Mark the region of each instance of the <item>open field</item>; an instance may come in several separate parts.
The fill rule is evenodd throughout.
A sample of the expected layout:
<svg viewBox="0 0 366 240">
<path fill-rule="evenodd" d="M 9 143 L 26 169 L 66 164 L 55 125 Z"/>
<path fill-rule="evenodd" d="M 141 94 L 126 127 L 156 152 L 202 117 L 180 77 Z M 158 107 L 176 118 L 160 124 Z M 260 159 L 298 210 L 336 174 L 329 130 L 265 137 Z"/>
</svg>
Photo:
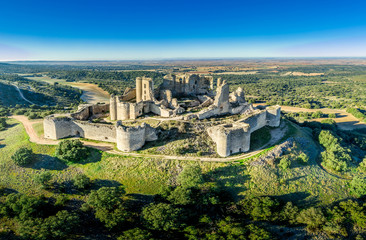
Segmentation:
<svg viewBox="0 0 366 240">
<path fill-rule="evenodd" d="M 294 201 L 317 202 L 324 204 L 349 197 L 347 187 L 348 180 L 344 180 L 330 174 L 321 169 L 316 162 L 319 151 L 317 146 L 308 134 L 304 132 L 298 127 L 288 135 L 299 139 L 306 144 L 301 149 L 309 154 L 310 158 L 309 165 L 298 165 L 294 159 L 293 167 L 287 171 L 269 166 L 251 166 L 250 162 L 256 159 L 252 158 L 243 165 L 232 163 L 223 163 L 199 161 L 185 161 L 174 159 L 168 159 L 157 156 L 137 156 L 112 154 L 95 150 L 90 159 L 81 164 L 75 164 L 67 165 L 54 158 L 55 146 L 34 144 L 30 142 L 23 126 L 14 119 L 10 119 L 11 128 L 0 132 L 1 147 L 0 152 L 0 185 L 14 189 L 18 191 L 27 193 L 53 195 L 54 193 L 39 189 L 38 185 L 31 178 L 44 169 L 52 170 L 56 181 L 65 181 L 82 172 L 86 174 L 100 184 L 107 186 L 124 185 L 128 193 L 156 194 L 162 185 L 175 183 L 177 174 L 187 165 L 199 164 L 208 178 L 231 191 L 237 196 L 250 195 L 256 196 L 267 195 L 281 196 L 285 199 Z M 22 168 L 13 164 L 10 157 L 19 146 L 26 146 L 32 148 L 37 155 L 36 161 L 30 166 Z"/>
<path fill-rule="evenodd" d="M 286 76 L 290 76 L 288 75 L 293 76 L 321 76 L 325 74 L 323 73 L 311 73 L 295 72 L 287 72 L 281 75 Z"/>
</svg>

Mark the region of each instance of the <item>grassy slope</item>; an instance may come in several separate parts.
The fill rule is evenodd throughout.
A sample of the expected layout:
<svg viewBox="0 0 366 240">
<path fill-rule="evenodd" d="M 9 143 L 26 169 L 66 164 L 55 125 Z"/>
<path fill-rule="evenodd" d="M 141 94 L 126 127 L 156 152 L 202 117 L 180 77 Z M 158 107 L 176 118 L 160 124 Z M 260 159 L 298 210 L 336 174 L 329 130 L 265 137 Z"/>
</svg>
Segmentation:
<svg viewBox="0 0 366 240">
<path fill-rule="evenodd" d="M 33 182 L 32 177 L 39 172 L 41 168 L 56 169 L 61 170 L 52 170 L 56 181 L 61 182 L 70 179 L 81 172 L 96 180 L 99 185 L 110 186 L 121 184 L 125 185 L 128 193 L 155 194 L 162 185 L 174 183 L 178 173 L 188 164 L 200 164 L 207 178 L 226 188 L 237 195 L 269 195 L 282 196 L 285 200 L 302 201 L 321 204 L 343 199 L 348 197 L 347 180 L 340 179 L 325 172 L 315 162 L 317 151 L 312 155 L 308 165 L 301 165 L 294 162 L 292 168 L 286 171 L 270 166 L 256 166 L 242 165 L 235 163 L 230 164 L 171 160 L 117 156 L 99 152 L 95 150 L 86 163 L 67 166 L 59 162 L 52 157 L 55 150 L 55 146 L 38 145 L 30 143 L 22 125 L 12 119 L 8 122 L 13 125 L 8 129 L 0 132 L 0 185 L 27 193 L 52 195 L 53 193 L 42 190 Z M 28 168 L 21 168 L 14 165 L 9 157 L 21 146 L 27 146 L 32 148 L 37 155 L 37 161 Z M 294 136 L 309 140 L 305 148 L 316 148 L 310 137 L 300 129 L 296 129 Z"/>
<path fill-rule="evenodd" d="M 32 126 L 36 133 L 38 137 L 42 137 L 40 136 L 44 135 L 44 133 L 43 122 L 38 122 L 40 123 L 36 123 L 32 124 Z"/>
</svg>

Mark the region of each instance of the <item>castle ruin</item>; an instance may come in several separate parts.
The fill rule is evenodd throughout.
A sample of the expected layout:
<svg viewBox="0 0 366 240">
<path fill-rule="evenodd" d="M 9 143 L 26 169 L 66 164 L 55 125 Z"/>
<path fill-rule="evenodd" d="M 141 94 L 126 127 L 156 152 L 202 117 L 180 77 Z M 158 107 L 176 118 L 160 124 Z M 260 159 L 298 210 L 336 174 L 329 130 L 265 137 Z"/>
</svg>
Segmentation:
<svg viewBox="0 0 366 240">
<path fill-rule="evenodd" d="M 280 106 L 270 107 L 263 110 L 255 109 L 246 101 L 243 89 L 239 88 L 233 92 L 229 93 L 229 85 L 219 77 L 216 83 L 216 92 L 214 88 L 214 81 L 212 76 L 202 76 L 195 74 L 183 74 L 177 75 L 171 74 L 165 76 L 162 84 L 155 89 L 151 78 L 141 77 L 136 78 L 136 85 L 135 89 L 127 88 L 122 96 L 111 95 L 110 104 L 81 105 L 76 113 L 47 116 L 44 120 L 44 137 L 51 139 L 60 139 L 70 137 L 81 137 L 96 140 L 116 143 L 118 149 L 126 152 L 138 150 L 148 141 L 154 141 L 158 139 L 157 130 L 146 123 L 133 127 L 123 125 L 123 121 L 139 118 L 146 114 L 153 114 L 163 118 L 173 118 L 184 121 L 195 119 L 201 120 L 222 115 L 242 115 L 241 119 L 231 124 L 224 124 L 208 128 L 207 132 L 217 146 L 217 152 L 220 156 L 225 157 L 235 153 L 246 152 L 250 150 L 250 136 L 252 132 L 265 126 L 277 127 L 280 123 Z M 98 123 L 92 122 L 93 119 L 108 118 L 112 122 Z"/>
</svg>

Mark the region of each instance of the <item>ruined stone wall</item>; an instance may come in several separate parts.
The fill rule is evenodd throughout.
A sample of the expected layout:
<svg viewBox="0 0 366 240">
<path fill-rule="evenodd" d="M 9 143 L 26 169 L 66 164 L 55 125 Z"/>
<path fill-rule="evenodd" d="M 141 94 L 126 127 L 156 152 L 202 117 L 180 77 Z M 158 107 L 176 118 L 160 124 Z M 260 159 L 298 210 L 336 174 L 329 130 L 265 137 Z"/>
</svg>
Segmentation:
<svg viewBox="0 0 366 240">
<path fill-rule="evenodd" d="M 130 103 L 129 106 L 130 111 L 129 114 L 129 119 L 135 119 L 139 116 L 141 116 L 144 112 L 144 102 L 140 102 L 138 103 Z"/>
<path fill-rule="evenodd" d="M 74 123 L 71 117 L 67 116 L 59 116 L 51 115 L 46 117 L 45 117 L 43 122 L 44 128 L 44 137 L 50 139 L 56 140 L 62 138 L 68 137 L 72 135 L 70 126 Z"/>
<path fill-rule="evenodd" d="M 72 136 L 72 132 L 73 120 L 69 115 L 59 116 L 51 115 L 44 118 L 44 137 L 46 138 L 55 140 Z"/>
<path fill-rule="evenodd" d="M 238 121 L 246 123 L 250 125 L 250 131 L 251 133 L 267 125 L 267 114 L 266 110 L 255 110 L 251 115 L 247 116 L 243 119 L 242 119 Z"/>
<path fill-rule="evenodd" d="M 89 139 L 101 141 L 112 142 L 116 142 L 116 127 L 113 125 L 104 124 L 87 122 L 85 121 L 80 121 L 74 120 L 72 125 L 71 126 L 71 136 L 77 136 Z"/>
<path fill-rule="evenodd" d="M 76 120 L 68 116 L 56 116 L 52 115 L 44 118 L 44 137 L 49 139 L 53 139 L 55 140 L 70 137 L 81 137 L 99 141 L 116 142 L 116 130 L 114 125 L 101 124 L 97 123 L 93 123 L 85 121 Z"/>
<path fill-rule="evenodd" d="M 117 118 L 115 119 L 120 120 L 125 120 L 130 119 L 130 115 L 129 117 L 130 111 L 130 103 L 126 102 L 122 102 L 118 101 L 117 104 L 116 108 Z"/>
<path fill-rule="evenodd" d="M 142 102 L 142 79 L 141 77 L 137 77 L 136 80 L 136 101 L 138 104 L 141 100 Z"/>
<path fill-rule="evenodd" d="M 145 141 L 153 141 L 157 139 L 157 136 L 153 128 L 152 128 L 147 124 L 145 124 L 145 123 L 140 126 L 136 127 L 131 127 L 123 126 L 121 121 L 119 121 L 118 120 L 116 129 L 117 133 L 117 148 L 122 151 L 127 151 L 125 152 L 134 151 L 140 149 L 145 143 Z"/>
<path fill-rule="evenodd" d="M 220 156 L 225 157 L 236 153 L 245 152 L 250 149 L 250 136 L 249 125 L 244 123 L 236 123 L 232 124 L 226 124 L 213 127 L 209 128 L 207 131 L 209 135 L 213 140 L 216 144 L 217 148 L 217 152 Z"/>
<path fill-rule="evenodd" d="M 143 77 L 142 80 L 142 101 L 153 101 L 155 99 L 154 96 L 153 86 L 153 82 L 151 78 L 147 78 Z"/>
<path fill-rule="evenodd" d="M 107 113 L 110 109 L 110 104 L 86 104 L 84 105 L 80 105 L 78 111 L 74 113 L 71 114 L 71 118 L 72 117 L 79 120 L 86 120 L 93 116 L 94 115 L 103 113 Z"/>
<path fill-rule="evenodd" d="M 170 74 L 172 75 L 166 75 L 163 82 L 162 87 L 163 89 L 167 89 L 171 90 L 174 96 L 181 95 L 191 95 L 206 94 L 210 93 L 213 87 L 213 76 L 202 76 L 195 74 L 184 74 L 176 75 Z"/>
<path fill-rule="evenodd" d="M 173 110 L 165 108 L 164 108 L 161 106 L 159 106 L 152 102 L 150 102 L 149 105 L 150 112 L 151 112 L 162 117 L 169 117 L 173 115 Z"/>
<path fill-rule="evenodd" d="M 274 106 L 268 107 L 266 108 L 267 114 L 267 125 L 273 127 L 278 127 L 280 125 L 281 111 L 281 107 L 277 105 L 278 106 Z"/>
<path fill-rule="evenodd" d="M 112 121 L 117 120 L 117 98 L 119 97 L 112 94 L 110 97 L 110 118 Z"/>
<path fill-rule="evenodd" d="M 250 137 L 251 133 L 265 126 L 271 126 L 276 127 L 280 125 L 280 106 L 274 106 L 268 108 L 264 110 L 256 110 L 251 114 L 240 120 L 232 124 L 225 124 L 208 128 L 207 131 L 209 135 L 216 144 L 217 148 L 217 152 L 220 156 L 225 157 L 235 153 L 248 151 L 250 148 Z"/>
</svg>

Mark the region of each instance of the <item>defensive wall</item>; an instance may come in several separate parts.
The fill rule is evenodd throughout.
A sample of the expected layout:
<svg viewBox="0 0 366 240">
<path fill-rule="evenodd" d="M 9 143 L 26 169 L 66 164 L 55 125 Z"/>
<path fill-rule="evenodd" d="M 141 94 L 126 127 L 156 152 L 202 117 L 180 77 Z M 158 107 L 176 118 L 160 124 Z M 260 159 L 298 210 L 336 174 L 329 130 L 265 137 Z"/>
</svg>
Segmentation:
<svg viewBox="0 0 366 240">
<path fill-rule="evenodd" d="M 255 110 L 250 114 L 239 120 L 231 124 L 224 124 L 208 128 L 207 131 L 209 135 L 216 144 L 217 152 L 220 156 L 225 157 L 236 153 L 245 152 L 249 151 L 250 147 L 250 139 L 251 133 L 265 126 L 279 127 L 280 123 L 280 106 L 273 106 L 263 110 Z"/>
</svg>

